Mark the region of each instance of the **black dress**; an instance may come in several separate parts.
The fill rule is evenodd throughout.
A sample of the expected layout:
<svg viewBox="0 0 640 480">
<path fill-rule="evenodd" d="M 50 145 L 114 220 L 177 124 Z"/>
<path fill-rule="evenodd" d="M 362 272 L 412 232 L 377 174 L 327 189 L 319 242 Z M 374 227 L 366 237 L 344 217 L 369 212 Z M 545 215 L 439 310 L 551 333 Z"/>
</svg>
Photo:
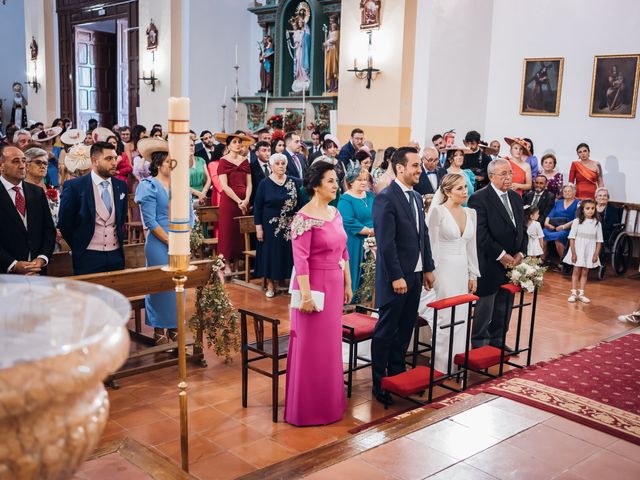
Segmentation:
<svg viewBox="0 0 640 480">
<path fill-rule="evenodd" d="M 254 220 L 256 226 L 261 225 L 263 230 L 263 242 L 257 242 L 256 255 L 256 276 L 278 281 L 284 280 L 290 277 L 293 265 L 293 259 L 290 232 L 291 221 L 303 202 L 300 192 L 301 183 L 299 179 L 287 176 L 283 185 L 279 185 L 268 177 L 259 183 L 254 203 Z"/>
</svg>

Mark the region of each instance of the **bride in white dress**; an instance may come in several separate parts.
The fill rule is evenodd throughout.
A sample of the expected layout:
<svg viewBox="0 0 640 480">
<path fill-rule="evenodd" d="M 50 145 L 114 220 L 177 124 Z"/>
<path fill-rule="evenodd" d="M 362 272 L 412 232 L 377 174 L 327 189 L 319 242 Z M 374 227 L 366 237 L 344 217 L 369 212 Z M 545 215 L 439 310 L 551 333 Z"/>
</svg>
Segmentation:
<svg viewBox="0 0 640 480">
<path fill-rule="evenodd" d="M 467 202 L 468 194 L 465 178 L 458 174 L 448 174 L 443 177 L 439 188 L 434 197 L 426 219 L 435 267 L 434 274 L 437 280 L 434 287 L 436 300 L 469 293 L 475 293 L 477 286 L 477 279 L 480 275 L 477 255 L 476 234 L 477 220 L 475 210 L 461 206 Z M 451 308 L 439 311 L 436 341 L 435 369 L 446 374 L 449 370 L 448 360 L 451 329 L 440 329 L 443 325 L 451 323 Z M 464 353 L 465 348 L 468 308 L 465 304 L 456 308 L 456 320 L 465 322 L 454 327 L 452 360 L 456 353 Z M 430 308 L 427 321 L 433 327 L 433 313 Z M 451 362 L 451 371 L 453 371 L 453 362 Z"/>
</svg>

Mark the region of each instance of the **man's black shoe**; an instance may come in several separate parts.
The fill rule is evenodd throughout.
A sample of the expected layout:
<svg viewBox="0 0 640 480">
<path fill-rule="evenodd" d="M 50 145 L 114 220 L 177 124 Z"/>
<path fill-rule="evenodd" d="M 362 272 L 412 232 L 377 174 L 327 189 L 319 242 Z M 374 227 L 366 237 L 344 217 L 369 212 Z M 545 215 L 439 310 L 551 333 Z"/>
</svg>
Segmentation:
<svg viewBox="0 0 640 480">
<path fill-rule="evenodd" d="M 392 398 L 390 394 L 387 392 L 377 392 L 374 390 L 372 390 L 372 393 L 376 400 L 382 403 L 386 406 L 388 405 L 392 405 L 394 403 Z"/>
</svg>

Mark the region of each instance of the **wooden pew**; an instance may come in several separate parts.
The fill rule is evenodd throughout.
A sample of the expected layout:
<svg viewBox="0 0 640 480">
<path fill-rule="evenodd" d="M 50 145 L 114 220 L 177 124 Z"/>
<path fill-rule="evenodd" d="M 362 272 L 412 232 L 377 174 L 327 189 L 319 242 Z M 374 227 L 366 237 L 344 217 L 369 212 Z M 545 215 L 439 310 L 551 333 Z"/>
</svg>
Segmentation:
<svg viewBox="0 0 640 480">
<path fill-rule="evenodd" d="M 67 251 L 63 252 L 55 252 L 50 260 L 47 270 L 47 275 L 55 277 L 65 277 L 72 276 L 73 272 L 71 252 Z M 144 251 L 144 243 L 137 243 L 135 244 L 125 244 L 123 248 L 125 257 L 125 268 L 137 268 L 146 266 L 146 261 Z"/>
<path fill-rule="evenodd" d="M 202 227 L 203 234 L 208 232 L 210 225 L 211 227 L 211 235 L 214 235 L 215 231 L 214 223 L 215 224 L 219 222 L 219 207 L 215 206 L 204 206 L 195 208 L 195 212 Z M 211 251 L 211 257 L 215 257 L 217 253 L 218 238 L 213 236 L 209 237 L 205 237 L 203 241 L 203 245 L 201 248 L 201 255 L 204 259 L 204 248 L 209 247 Z"/>
<path fill-rule="evenodd" d="M 240 232 L 244 237 L 244 249 L 243 253 L 245 257 L 245 277 L 244 281 L 249 285 L 250 277 L 250 269 L 249 258 L 256 258 L 256 250 L 252 250 L 250 244 L 250 234 L 255 234 L 256 230 L 253 214 L 249 216 L 245 216 L 235 217 L 235 219 L 239 221 Z"/>
</svg>

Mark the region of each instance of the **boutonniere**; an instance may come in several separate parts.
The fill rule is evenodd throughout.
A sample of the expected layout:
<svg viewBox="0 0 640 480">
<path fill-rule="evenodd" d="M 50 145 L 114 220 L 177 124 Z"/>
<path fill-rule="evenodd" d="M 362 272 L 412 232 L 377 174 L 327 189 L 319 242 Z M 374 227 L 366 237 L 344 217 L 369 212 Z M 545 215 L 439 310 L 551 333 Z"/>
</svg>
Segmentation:
<svg viewBox="0 0 640 480">
<path fill-rule="evenodd" d="M 53 202 L 57 202 L 59 198 L 59 194 L 57 190 L 54 188 L 49 188 L 45 190 L 45 194 L 48 200 L 52 201 Z"/>
<path fill-rule="evenodd" d="M 119 198 L 120 200 L 124 199 L 126 194 L 125 193 L 121 193 Z"/>
</svg>

